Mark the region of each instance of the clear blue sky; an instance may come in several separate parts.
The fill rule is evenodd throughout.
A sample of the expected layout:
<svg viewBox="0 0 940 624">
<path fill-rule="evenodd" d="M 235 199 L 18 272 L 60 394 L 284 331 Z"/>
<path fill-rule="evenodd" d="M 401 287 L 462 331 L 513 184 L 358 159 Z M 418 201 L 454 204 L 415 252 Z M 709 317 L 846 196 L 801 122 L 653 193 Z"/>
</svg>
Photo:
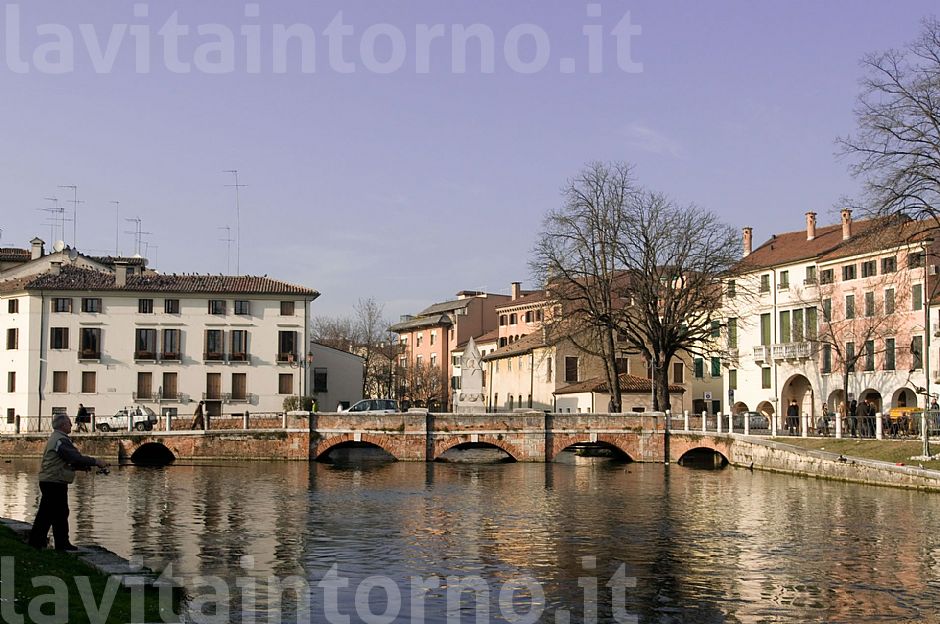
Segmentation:
<svg viewBox="0 0 940 624">
<path fill-rule="evenodd" d="M 234 195 L 226 169 L 239 169 L 241 183 L 241 273 L 268 275 L 321 290 L 314 314 L 347 315 L 358 298 L 371 296 L 383 304 L 390 320 L 470 288 L 506 293 L 512 280 L 530 281 L 526 262 L 543 213 L 559 203 L 559 188 L 588 160 L 633 161 L 641 183 L 717 212 L 732 225 L 753 225 L 758 243 L 774 232 L 802 228 L 804 211 L 816 210 L 822 223 L 834 222 L 839 199 L 858 188 L 834 153 L 834 137 L 851 131 L 862 54 L 904 44 L 916 36 L 921 18 L 936 10 L 933 2 L 632 2 L 490 1 L 232 2 L 53 2 L 2 4 L 0 152 L 0 246 L 22 246 L 35 235 L 50 239 L 46 197 L 72 198 L 60 185 L 79 185 L 78 248 L 94 253 L 114 252 L 116 199 L 121 202 L 120 250 L 133 252 L 130 217 L 139 215 L 158 269 L 168 272 L 226 272 L 225 225 L 235 226 Z M 481 72 L 479 42 L 470 44 L 465 71 L 455 71 L 455 27 L 478 24 L 493 34 L 493 72 Z M 287 45 L 285 72 L 276 72 L 278 26 L 305 25 L 316 34 L 305 74 L 299 37 Z M 619 68 L 614 30 L 627 13 L 640 34 L 625 35 L 630 72 Z M 602 26 L 602 70 L 588 71 L 589 39 L 582 29 Z M 417 31 L 443 24 L 443 36 L 428 45 Z M 340 39 L 339 21 L 353 32 Z M 345 74 L 340 59 L 357 68 Z"/>
</svg>

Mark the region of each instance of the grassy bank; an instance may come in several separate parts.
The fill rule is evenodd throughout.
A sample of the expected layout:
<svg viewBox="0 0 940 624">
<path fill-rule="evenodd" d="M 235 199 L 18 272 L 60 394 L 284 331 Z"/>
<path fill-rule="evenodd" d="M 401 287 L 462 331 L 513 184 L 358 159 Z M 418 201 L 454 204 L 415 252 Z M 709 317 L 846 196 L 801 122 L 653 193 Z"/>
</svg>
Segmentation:
<svg viewBox="0 0 940 624">
<path fill-rule="evenodd" d="M 0 551 L 4 558 L 12 557 L 14 562 L 12 574 L 7 565 L 3 566 L 1 588 L 4 602 L 12 593 L 15 612 L 27 622 L 35 621 L 30 615 L 30 603 L 33 610 L 40 608 L 47 620 L 56 612 L 53 597 L 63 596 L 58 615 L 66 615 L 70 624 L 88 623 L 95 621 L 122 623 L 133 621 L 131 590 L 121 587 L 117 590 L 107 619 L 95 620 L 91 619 L 78 587 L 91 587 L 91 596 L 85 596 L 85 601 L 94 603 L 92 614 L 106 602 L 108 577 L 80 560 L 77 556 L 52 550 L 38 551 L 24 543 L 22 539 L 7 527 L 0 526 Z M 153 588 L 146 588 L 144 595 L 144 621 L 151 622 L 162 621 L 159 610 L 158 591 Z M 33 580 L 43 576 L 53 577 L 64 582 L 67 589 L 67 601 L 64 591 L 56 591 L 53 585 L 42 580 L 37 580 L 39 587 L 33 587 Z M 82 580 L 76 581 L 76 577 L 87 577 L 87 585 Z M 4 611 L 3 616 L 11 615 L 8 611 Z"/>
<path fill-rule="evenodd" d="M 922 451 L 922 442 L 918 440 L 882 440 L 845 438 L 841 439 L 829 438 L 810 438 L 786 437 L 776 438 L 779 442 L 809 449 L 820 450 L 855 457 L 877 460 L 914 466 L 922 465 L 924 468 L 940 470 L 940 460 L 926 461 L 912 461 L 909 457 L 921 455 Z M 940 453 L 940 443 L 931 443 L 931 453 Z"/>
</svg>

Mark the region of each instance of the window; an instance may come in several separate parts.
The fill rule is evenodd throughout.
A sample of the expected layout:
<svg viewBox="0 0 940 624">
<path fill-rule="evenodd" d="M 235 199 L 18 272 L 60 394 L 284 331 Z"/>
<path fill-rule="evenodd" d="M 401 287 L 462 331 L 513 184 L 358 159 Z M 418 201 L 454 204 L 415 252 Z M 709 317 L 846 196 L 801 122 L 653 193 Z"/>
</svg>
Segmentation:
<svg viewBox="0 0 940 624">
<path fill-rule="evenodd" d="M 178 399 L 178 377 L 176 372 L 164 372 L 162 375 L 162 398 L 169 400 L 174 400 Z"/>
<path fill-rule="evenodd" d="M 69 328 L 65 327 L 54 327 L 50 329 L 50 349 L 69 349 Z"/>
<path fill-rule="evenodd" d="M 81 393 L 96 393 L 96 372 L 92 371 L 83 371 L 81 375 Z"/>
<path fill-rule="evenodd" d="M 13 371 L 8 372 L 7 385 L 7 390 L 10 394 L 16 391 L 16 373 L 17 372 Z"/>
<path fill-rule="evenodd" d="M 164 309 L 165 313 L 170 314 L 179 314 L 180 310 L 180 303 L 178 299 L 166 299 L 164 303 Z"/>
<path fill-rule="evenodd" d="M 205 397 L 206 399 L 215 400 L 221 399 L 222 392 L 221 389 L 222 384 L 221 377 L 221 373 L 206 373 L 206 386 Z"/>
<path fill-rule="evenodd" d="M 508 340 L 506 337 L 502 337 L 500 338 L 499 339 L 499 347 L 504 347 L 508 345 Z"/>
<path fill-rule="evenodd" d="M 416 339 L 416 347 L 420 348 L 422 346 L 423 342 L 423 332 L 417 334 Z"/>
<path fill-rule="evenodd" d="M 770 274 L 762 274 L 760 278 L 760 293 L 768 293 L 770 290 Z"/>
<path fill-rule="evenodd" d="M 431 330 L 430 335 L 430 344 L 431 346 L 435 345 L 436 337 L 436 332 Z"/>
<path fill-rule="evenodd" d="M 761 315 L 761 345 L 766 346 L 771 344 L 771 319 L 769 313 L 765 313 Z"/>
<path fill-rule="evenodd" d="M 278 394 L 287 395 L 293 394 L 293 375 L 289 373 L 280 373 L 278 380 Z"/>
<path fill-rule="evenodd" d="M 53 377 L 52 392 L 57 393 L 64 393 L 68 392 L 68 371 L 53 371 Z"/>
<path fill-rule="evenodd" d="M 804 285 L 811 285 L 816 283 L 817 279 L 817 268 L 814 266 L 807 266 L 805 273 Z"/>
<path fill-rule="evenodd" d="M 173 361 L 180 360 L 181 354 L 181 330 L 177 329 L 164 329 L 162 336 L 162 348 L 161 359 Z"/>
<path fill-rule="evenodd" d="M 226 302 L 223 300 L 208 300 L 208 313 L 212 315 L 226 315 Z"/>
<path fill-rule="evenodd" d="M 780 272 L 778 286 L 778 290 L 783 290 L 788 289 L 789 285 L 789 272 L 785 270 Z"/>
<path fill-rule="evenodd" d="M 865 300 L 865 308 L 864 313 L 866 317 L 873 317 L 875 313 L 875 300 L 873 292 L 867 292 L 864 294 Z"/>
<path fill-rule="evenodd" d="M 673 383 L 680 384 L 684 383 L 684 364 L 681 362 L 673 362 Z"/>
<path fill-rule="evenodd" d="M 618 374 L 629 374 L 629 359 L 622 357 L 616 357 L 615 360 L 615 369 Z"/>
<path fill-rule="evenodd" d="M 729 298 L 732 298 L 736 296 L 736 280 L 729 280 L 727 284 L 727 289 L 726 293 Z"/>
<path fill-rule="evenodd" d="M 896 365 L 895 350 L 895 338 L 889 338 L 885 340 L 885 357 L 884 370 L 891 371 L 895 370 Z"/>
<path fill-rule="evenodd" d="M 922 295 L 923 293 L 923 284 L 914 284 L 912 287 L 912 311 L 918 311 L 922 309 L 923 299 Z"/>
<path fill-rule="evenodd" d="M 508 316 L 504 314 L 499 316 L 499 325 L 502 326 L 506 326 L 508 323 Z"/>
<path fill-rule="evenodd" d="M 711 321 L 711 338 L 719 338 L 720 336 L 721 325 L 719 321 Z"/>
<path fill-rule="evenodd" d="M 877 273 L 877 264 L 875 260 L 871 260 L 862 263 L 861 268 L 861 272 L 863 278 L 875 276 Z"/>
<path fill-rule="evenodd" d="M 100 328 L 92 328 L 84 327 L 80 329 L 80 359 L 100 359 L 101 353 L 101 332 Z"/>
<path fill-rule="evenodd" d="M 700 379 L 704 377 L 704 362 L 702 358 L 699 357 L 694 359 L 694 378 Z"/>
<path fill-rule="evenodd" d="M 231 379 L 231 399 L 236 400 L 247 400 L 247 373 L 233 373 Z"/>
<path fill-rule="evenodd" d="M 915 268 L 924 266 L 924 256 L 923 252 L 915 252 L 908 254 L 907 263 L 908 268 Z"/>
<path fill-rule="evenodd" d="M 250 302 L 246 300 L 236 300 L 234 303 L 234 315 L 250 315 Z"/>
<path fill-rule="evenodd" d="M 295 313 L 295 308 L 294 301 L 281 301 L 280 306 L 280 316 L 293 316 Z"/>
<path fill-rule="evenodd" d="M 578 356 L 565 356 L 565 383 L 574 383 L 579 381 L 579 372 L 578 368 L 579 360 Z"/>
<path fill-rule="evenodd" d="M 18 328 L 8 328 L 7 333 L 6 348 L 13 350 L 18 349 Z"/>
<path fill-rule="evenodd" d="M 874 341 L 868 340 L 865 344 L 865 355 L 864 353 L 865 361 L 865 371 L 874 371 L 875 366 L 874 362 L 875 358 L 874 351 Z"/>
<path fill-rule="evenodd" d="M 854 280 L 857 276 L 857 268 L 855 264 L 847 265 L 842 267 L 842 277 L 843 281 Z"/>
<path fill-rule="evenodd" d="M 822 373 L 832 373 L 832 349 L 830 344 L 824 344 L 822 350 Z"/>
<path fill-rule="evenodd" d="M 102 304 L 100 298 L 82 298 L 82 312 L 87 313 L 100 313 L 102 309 Z"/>
<path fill-rule="evenodd" d="M 912 370 L 923 369 L 923 336 L 914 336 L 911 344 L 911 348 L 913 359 Z"/>
<path fill-rule="evenodd" d="M 313 393 L 328 392 L 328 368 L 314 368 L 313 377 Z"/>
<path fill-rule="evenodd" d="M 768 367 L 762 367 L 762 389 L 769 389 L 771 386 L 771 369 Z"/>
<path fill-rule="evenodd" d="M 798 309 L 791 310 L 792 325 L 791 338 L 792 342 L 803 342 L 804 330 L 803 309 Z"/>
<path fill-rule="evenodd" d="M 845 300 L 845 319 L 850 320 L 855 318 L 855 299 L 854 295 L 846 295 Z"/>
<path fill-rule="evenodd" d="M 516 325 L 517 323 L 517 314 L 515 313 L 511 313 L 509 317 L 509 324 L 512 325 Z"/>
<path fill-rule="evenodd" d="M 212 361 L 220 361 L 224 359 L 224 353 L 223 330 L 205 330 L 205 342 L 204 359 Z"/>
<path fill-rule="evenodd" d="M 72 298 L 53 298 L 51 303 L 52 307 L 52 312 L 71 312 L 72 308 Z"/>
<path fill-rule="evenodd" d="M 437 365 L 437 354 L 433 352 L 430 356 L 430 366 L 432 367 L 436 367 Z"/>
<path fill-rule="evenodd" d="M 790 325 L 791 318 L 790 311 L 781 311 L 779 314 L 779 329 L 780 341 L 783 343 L 787 343 L 791 342 L 791 323 Z"/>
<path fill-rule="evenodd" d="M 18 299 L 10 299 L 8 302 L 8 313 L 13 314 L 18 313 L 19 309 L 18 305 L 19 301 Z"/>
<path fill-rule="evenodd" d="M 738 347 L 737 332 L 737 318 L 729 318 L 727 322 L 728 342 L 728 347 L 733 349 Z"/>
<path fill-rule="evenodd" d="M 829 284 L 833 283 L 834 279 L 834 274 L 833 269 L 826 269 L 819 272 L 819 280 L 820 284 Z"/>
<path fill-rule="evenodd" d="M 297 331 L 278 331 L 278 351 L 277 358 L 279 362 L 285 362 L 296 358 Z"/>
<path fill-rule="evenodd" d="M 235 361 L 248 361 L 248 334 L 247 330 L 232 330 L 230 333 L 230 360 Z"/>
<path fill-rule="evenodd" d="M 832 306 L 830 297 L 822 300 L 822 304 L 823 318 L 824 322 L 830 322 L 832 319 Z"/>
<path fill-rule="evenodd" d="M 737 390 L 737 370 L 729 370 L 728 376 L 729 382 L 729 390 Z"/>
<path fill-rule="evenodd" d="M 137 377 L 137 384 L 136 399 L 152 399 L 152 372 L 138 372 Z"/>
<path fill-rule="evenodd" d="M 814 307 L 809 307 L 805 309 L 805 315 L 806 337 L 812 340 L 816 339 L 818 331 L 818 326 L 817 309 Z"/>
<path fill-rule="evenodd" d="M 138 299 L 138 312 L 144 314 L 148 314 L 153 313 L 153 299 Z"/>
<path fill-rule="evenodd" d="M 855 373 L 855 346 L 854 342 L 847 342 L 845 345 L 845 358 L 846 372 L 851 373 Z"/>
<path fill-rule="evenodd" d="M 711 357 L 711 377 L 721 377 L 721 366 L 719 357 Z"/>
<path fill-rule="evenodd" d="M 139 328 L 135 330 L 135 359 L 142 360 L 155 360 L 157 347 L 156 343 L 157 337 L 156 329 L 150 328 Z"/>
<path fill-rule="evenodd" d="M 532 311 L 527 311 L 525 314 L 525 322 L 527 323 L 531 323 L 533 319 L 533 315 Z"/>
<path fill-rule="evenodd" d="M 7 413 L 6 424 L 11 425 L 15 423 L 15 408 L 8 408 Z"/>
</svg>

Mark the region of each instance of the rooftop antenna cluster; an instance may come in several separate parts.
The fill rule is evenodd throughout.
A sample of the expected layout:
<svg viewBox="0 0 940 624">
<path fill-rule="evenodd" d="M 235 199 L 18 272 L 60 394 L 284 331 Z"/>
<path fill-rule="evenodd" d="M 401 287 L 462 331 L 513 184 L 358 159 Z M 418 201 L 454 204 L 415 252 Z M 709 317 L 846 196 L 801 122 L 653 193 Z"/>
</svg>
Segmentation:
<svg viewBox="0 0 940 624">
<path fill-rule="evenodd" d="M 77 209 L 79 204 L 84 202 L 78 200 L 77 193 L 78 185 L 59 185 L 58 188 L 67 189 L 71 189 L 73 192 L 73 198 L 70 202 L 73 206 L 73 214 L 72 219 L 73 229 L 72 246 L 77 248 Z M 64 239 L 64 231 L 63 233 L 63 241 Z"/>
<path fill-rule="evenodd" d="M 225 238 L 218 239 L 226 243 L 226 247 L 227 253 L 226 257 L 227 259 L 227 263 L 226 274 L 231 274 L 231 244 L 234 240 L 231 236 L 231 227 L 227 225 L 225 226 L 218 226 L 218 229 L 222 229 L 226 231 Z"/>
<path fill-rule="evenodd" d="M 238 169 L 224 170 L 223 173 L 231 173 L 234 177 L 234 183 L 225 187 L 234 187 L 235 191 L 235 254 L 235 275 L 240 274 L 240 217 L 239 194 L 240 189 L 248 185 L 239 184 L 238 177 Z"/>
<path fill-rule="evenodd" d="M 141 217 L 134 217 L 132 218 L 126 218 L 125 221 L 131 222 L 135 223 L 135 229 L 132 231 L 127 231 L 124 233 L 135 235 L 135 254 L 140 256 L 141 248 L 142 236 L 152 234 L 151 232 L 145 232 L 141 230 Z"/>
</svg>

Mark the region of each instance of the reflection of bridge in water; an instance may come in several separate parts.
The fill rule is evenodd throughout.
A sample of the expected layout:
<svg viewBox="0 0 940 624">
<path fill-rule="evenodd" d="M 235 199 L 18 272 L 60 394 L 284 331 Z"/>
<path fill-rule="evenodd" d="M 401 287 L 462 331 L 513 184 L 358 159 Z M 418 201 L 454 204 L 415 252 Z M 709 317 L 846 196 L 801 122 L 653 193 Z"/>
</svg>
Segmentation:
<svg viewBox="0 0 940 624">
<path fill-rule="evenodd" d="M 451 449 L 486 447 L 502 449 L 512 460 L 526 462 L 552 462 L 562 451 L 580 445 L 588 444 L 606 448 L 633 461 L 654 462 L 677 461 L 690 451 L 700 449 L 717 453 L 731 462 L 734 437 L 720 434 L 676 430 L 666 434 L 663 414 L 547 414 L 535 411 L 486 414 L 440 414 L 415 411 L 407 413 L 364 415 L 344 413 L 315 413 L 301 417 L 293 413 L 281 422 L 257 422 L 246 419 L 211 419 L 207 430 L 187 431 L 159 423 L 161 431 L 74 434 L 77 444 L 86 454 L 144 463 L 165 463 L 178 459 L 262 459 L 323 460 L 336 448 L 374 445 L 400 461 L 436 461 Z M 32 433 L 0 438 L 0 449 L 12 455 L 40 455 L 47 434 Z M 682 429 L 681 420 L 673 419 Z"/>
</svg>

